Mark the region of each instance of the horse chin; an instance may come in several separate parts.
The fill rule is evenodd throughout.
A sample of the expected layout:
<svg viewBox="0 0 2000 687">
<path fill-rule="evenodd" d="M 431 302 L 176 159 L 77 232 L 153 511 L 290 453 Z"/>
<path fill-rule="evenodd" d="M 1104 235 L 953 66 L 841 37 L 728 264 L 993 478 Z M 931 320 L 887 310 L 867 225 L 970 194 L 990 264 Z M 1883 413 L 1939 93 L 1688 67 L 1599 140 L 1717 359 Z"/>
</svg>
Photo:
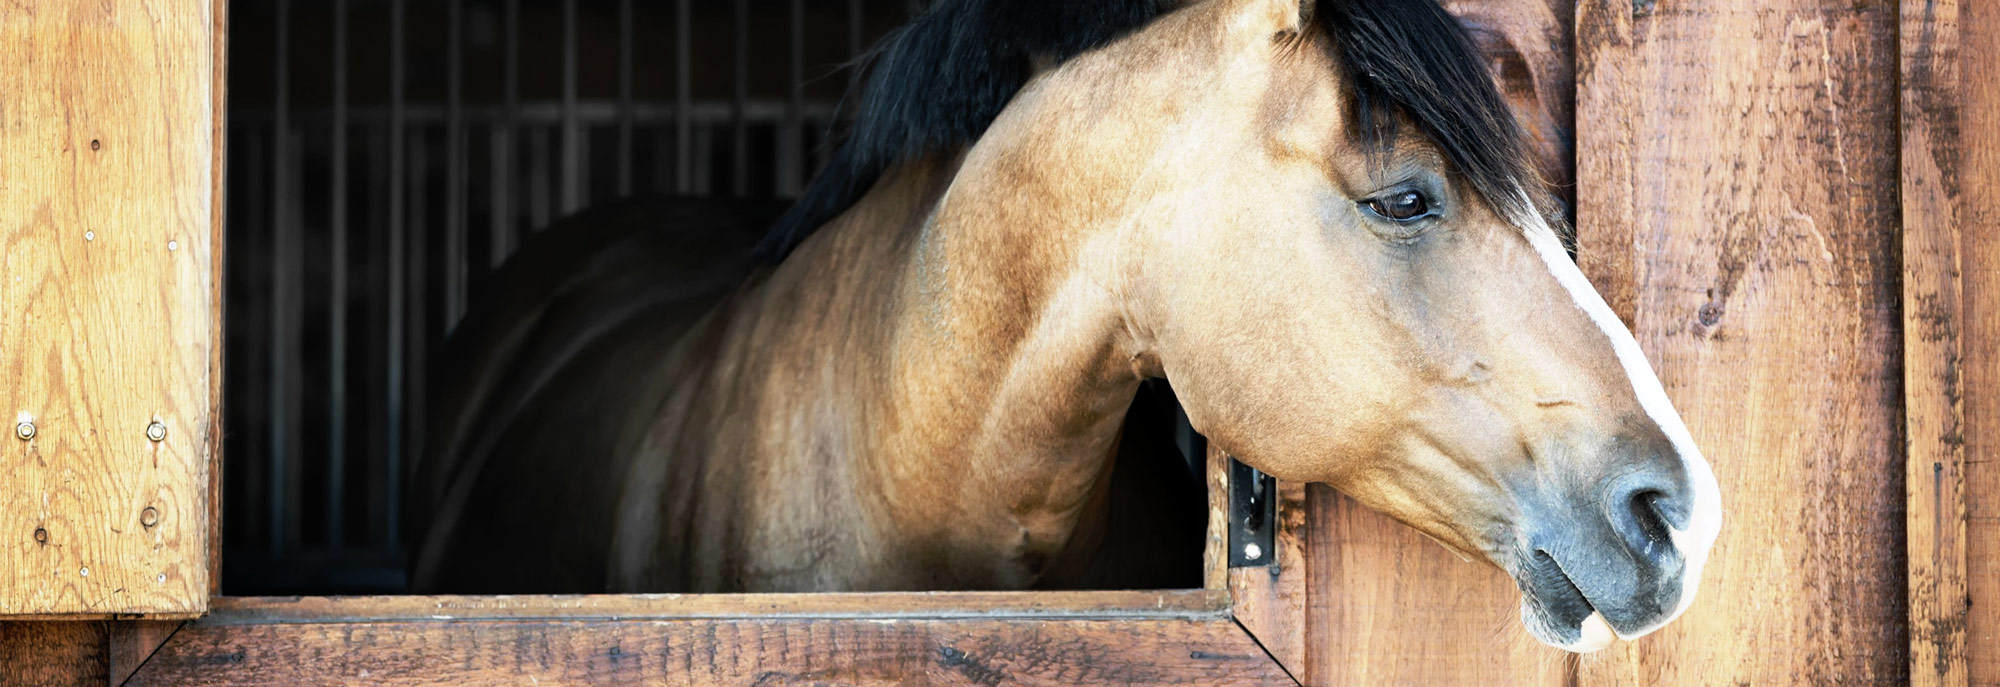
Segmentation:
<svg viewBox="0 0 2000 687">
<path fill-rule="evenodd" d="M 1594 611 L 1579 623 L 1558 627 L 1555 620 L 1546 617 L 1529 598 L 1524 598 L 1522 604 L 1522 622 L 1531 635 L 1541 642 L 1555 648 L 1579 654 L 1593 653 L 1610 645 L 1617 636 L 1602 614 Z"/>
</svg>

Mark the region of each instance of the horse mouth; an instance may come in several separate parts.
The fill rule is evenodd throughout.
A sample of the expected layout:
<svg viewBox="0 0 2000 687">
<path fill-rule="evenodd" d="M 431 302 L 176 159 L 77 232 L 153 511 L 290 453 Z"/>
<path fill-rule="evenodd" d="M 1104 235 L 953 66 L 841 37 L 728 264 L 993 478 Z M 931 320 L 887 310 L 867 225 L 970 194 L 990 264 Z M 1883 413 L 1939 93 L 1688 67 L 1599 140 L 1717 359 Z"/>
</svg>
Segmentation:
<svg viewBox="0 0 2000 687">
<path fill-rule="evenodd" d="M 1558 648 L 1580 653 L 1595 651 L 1609 644 L 1614 636 L 1602 614 L 1556 559 L 1545 551 L 1536 550 L 1522 572 L 1524 621 L 1537 639 Z"/>
</svg>

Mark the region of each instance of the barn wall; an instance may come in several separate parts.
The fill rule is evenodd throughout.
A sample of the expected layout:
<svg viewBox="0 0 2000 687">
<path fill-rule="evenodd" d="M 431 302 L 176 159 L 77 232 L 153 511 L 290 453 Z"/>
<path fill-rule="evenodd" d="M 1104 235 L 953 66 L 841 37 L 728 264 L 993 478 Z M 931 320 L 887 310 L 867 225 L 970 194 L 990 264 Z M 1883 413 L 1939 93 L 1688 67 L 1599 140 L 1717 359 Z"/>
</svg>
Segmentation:
<svg viewBox="0 0 2000 687">
<path fill-rule="evenodd" d="M 1912 676 L 1911 642 L 1955 660 L 1992 670 L 1979 638 L 1952 640 L 1965 627 L 1991 634 L 1994 623 L 1945 601 L 1936 624 L 1912 632 L 1905 506 L 1930 484 L 1930 458 L 1908 453 L 1928 445 L 1960 470 L 1946 475 L 1946 501 L 1972 515 L 1970 536 L 1942 539 L 1947 552 L 1971 561 L 1951 568 L 1960 587 L 2000 584 L 1993 568 L 1992 486 L 1983 485 L 1981 418 L 1994 412 L 1973 381 L 1993 377 L 1999 327 L 1978 300 L 1995 282 L 1989 229 L 1973 240 L 1967 222 L 1996 183 L 1926 181 L 1957 216 L 1905 208 L 1901 129 L 1913 96 L 1964 122 L 1928 147 L 1979 151 L 1948 155 L 1960 175 L 1977 173 L 1996 147 L 1974 122 L 1996 108 L 1948 107 L 1995 82 L 1973 57 L 1934 93 L 1902 90 L 1903 60 L 1940 54 L 1912 47 L 1914 26 L 1955 41 L 1961 3 L 1806 0 L 1586 0 L 1574 6 L 1575 207 L 1580 263 L 1637 335 L 1723 484 L 1726 522 L 1696 606 L 1682 620 L 1650 638 L 1579 658 L 1534 645 L 1518 627 L 1515 588 L 1500 572 L 1458 559 L 1418 535 L 1321 487 L 1309 492 L 1308 673 L 1313 684 L 1739 685 L 1902 684 Z M 1964 378 L 1937 344 L 1905 350 L 1904 221 L 1917 214 L 1932 232 L 1908 240 L 1947 241 L 1968 270 L 1923 277 L 1958 296 L 1949 346 L 1964 348 Z M 1539 0 L 1451 3 L 1459 15 L 1539 15 Z M 1920 413 L 1936 419 L 1966 414 L 1966 449 L 1950 433 L 1916 437 Z M 1917 377 L 1938 374 L 1931 411 L 1919 409 Z M 1908 443 L 1904 412 L 1906 355 L 1912 374 Z M 1529 36 L 1533 22 L 1490 22 Z M 1905 493 L 1905 466 L 1925 480 Z"/>
</svg>

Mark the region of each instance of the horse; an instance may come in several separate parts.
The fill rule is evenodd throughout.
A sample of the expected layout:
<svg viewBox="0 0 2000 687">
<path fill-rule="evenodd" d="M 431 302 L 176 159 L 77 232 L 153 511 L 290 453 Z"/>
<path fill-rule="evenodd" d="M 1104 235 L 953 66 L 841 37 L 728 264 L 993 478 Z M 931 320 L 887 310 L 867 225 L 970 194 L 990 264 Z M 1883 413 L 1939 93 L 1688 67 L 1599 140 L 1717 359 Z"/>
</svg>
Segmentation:
<svg viewBox="0 0 2000 687">
<path fill-rule="evenodd" d="M 416 591 L 781 592 L 1039 588 L 1096 556 L 1129 409 L 1148 380 L 1168 381 L 1191 426 L 1226 453 L 1278 479 L 1324 483 L 1511 577 L 1522 592 L 1521 623 L 1539 641 L 1579 653 L 1648 634 L 1688 609 L 1722 520 L 1717 481 L 1634 338 L 1574 264 L 1515 122 L 1462 28 L 1432 0 L 940 0 L 879 45 L 848 135 L 829 164 L 759 240 L 762 218 L 651 221 L 653 249 L 570 250 L 593 258 L 496 287 L 533 316 L 475 316 L 454 334 L 457 373 L 410 491 L 428 520 L 411 554 Z"/>
</svg>

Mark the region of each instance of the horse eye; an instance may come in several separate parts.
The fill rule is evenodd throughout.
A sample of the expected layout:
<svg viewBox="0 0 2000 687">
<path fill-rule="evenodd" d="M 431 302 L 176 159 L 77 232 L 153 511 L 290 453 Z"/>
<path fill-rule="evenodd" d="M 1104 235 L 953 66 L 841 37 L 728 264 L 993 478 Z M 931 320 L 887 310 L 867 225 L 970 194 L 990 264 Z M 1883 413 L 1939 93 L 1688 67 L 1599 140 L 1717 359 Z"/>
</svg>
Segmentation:
<svg viewBox="0 0 2000 687">
<path fill-rule="evenodd" d="M 1414 191 L 1405 191 L 1392 194 L 1386 197 L 1368 200 L 1367 204 L 1371 211 L 1380 216 L 1393 221 L 1409 221 L 1429 214 L 1430 209 L 1423 195 Z"/>
</svg>

